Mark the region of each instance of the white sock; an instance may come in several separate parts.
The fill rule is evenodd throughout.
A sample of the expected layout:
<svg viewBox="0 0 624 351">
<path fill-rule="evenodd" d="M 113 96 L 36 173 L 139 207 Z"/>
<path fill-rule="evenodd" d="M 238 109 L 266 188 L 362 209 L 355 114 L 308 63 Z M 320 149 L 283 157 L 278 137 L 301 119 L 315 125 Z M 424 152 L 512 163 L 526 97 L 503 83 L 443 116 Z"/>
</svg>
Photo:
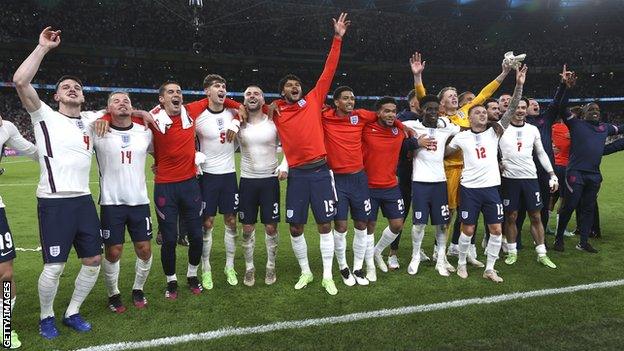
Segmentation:
<svg viewBox="0 0 624 351">
<path fill-rule="evenodd" d="M 79 311 L 80 307 L 92 289 L 96 282 L 100 270 L 100 266 L 90 266 L 82 265 L 78 275 L 75 281 L 75 288 L 67 309 L 65 313 L 65 317 L 69 317 L 80 312 Z"/>
<path fill-rule="evenodd" d="M 152 263 L 152 256 L 150 256 L 148 260 L 145 261 L 137 257 L 135 265 L 135 278 L 133 286 L 133 290 L 143 290 L 144 285 L 151 269 Z"/>
<path fill-rule="evenodd" d="M 340 232 L 333 230 L 334 249 L 337 262 L 340 270 L 347 268 L 348 266 L 346 258 L 346 232 Z"/>
<path fill-rule="evenodd" d="M 199 266 L 200 265 L 195 265 L 188 264 L 187 269 L 187 278 L 192 277 L 197 277 L 198 273 L 197 274 Z"/>
<path fill-rule="evenodd" d="M 438 251 L 437 258 L 437 264 L 444 264 L 445 262 L 446 248 L 446 239 L 447 241 L 444 225 L 437 225 L 436 227 L 436 231 L 437 253 Z"/>
<path fill-rule="evenodd" d="M 203 234 L 203 238 L 202 261 L 202 272 L 210 272 L 211 270 L 210 260 L 210 256 L 212 244 L 212 233 L 213 229 L 212 228 L 208 229 L 204 229 Z"/>
<path fill-rule="evenodd" d="M 515 242 L 513 243 L 507 242 L 507 247 L 508 253 L 517 254 L 517 243 Z"/>
<path fill-rule="evenodd" d="M 367 268 L 367 269 L 372 270 L 370 269 L 375 269 L 374 260 L 375 243 L 374 242 L 374 234 L 366 235 L 367 245 L 365 256 L 365 260 Z"/>
<path fill-rule="evenodd" d="M 383 229 L 382 235 L 375 247 L 375 254 L 381 254 L 385 248 L 386 248 L 397 238 L 398 234 L 393 233 L 390 229 L 388 225 L 384 230 Z"/>
<path fill-rule="evenodd" d="M 166 282 L 168 283 L 172 281 L 177 281 L 177 277 L 176 274 L 172 274 L 174 275 L 167 275 L 166 278 Z"/>
<path fill-rule="evenodd" d="M 368 241 L 367 237 L 368 237 L 367 231 L 365 228 L 364 230 L 354 229 L 353 249 L 354 259 L 353 270 L 356 271 L 362 269 L 364 259 L 366 254 L 366 250 L 368 245 Z"/>
<path fill-rule="evenodd" d="M 48 317 L 54 317 L 53 303 L 57 292 L 60 277 L 64 269 L 65 263 L 50 263 L 45 265 L 38 281 L 38 291 L 41 311 L 40 314 L 40 319 L 42 320 Z"/>
<path fill-rule="evenodd" d="M 546 256 L 547 252 L 547 250 L 545 244 L 541 244 L 536 246 L 535 249 L 538 255 L 538 257 L 541 257 Z"/>
<path fill-rule="evenodd" d="M 255 230 L 250 233 L 243 233 L 243 237 L 242 244 L 245 262 L 246 268 L 247 271 L 253 269 L 254 267 L 253 257 L 255 245 Z"/>
<path fill-rule="evenodd" d="M 458 249 L 459 253 L 458 257 L 458 264 L 461 265 L 466 265 L 466 260 L 469 248 L 470 248 L 471 241 L 471 237 L 461 232 L 458 242 Z"/>
<path fill-rule="evenodd" d="M 280 235 L 276 232 L 274 236 L 269 236 L 269 235 L 265 233 L 265 243 L 267 251 L 267 262 L 266 267 L 269 268 L 275 268 L 276 257 L 276 253 L 278 244 L 278 235 Z"/>
<path fill-rule="evenodd" d="M 491 233 L 486 250 L 487 254 L 486 270 L 493 270 L 495 262 L 498 258 L 502 243 L 502 235 L 492 235 Z"/>
<path fill-rule="evenodd" d="M 307 273 L 307 274 L 311 273 L 308 261 L 307 246 L 303 232 L 302 235 L 295 237 L 291 236 L 291 242 L 294 254 L 300 266 L 302 273 Z"/>
<path fill-rule="evenodd" d="M 118 281 L 120 270 L 120 264 L 119 260 L 115 262 L 111 262 L 104 258 L 102 262 L 103 267 L 105 284 L 108 292 L 108 298 L 115 295 L 120 294 L 118 287 Z"/>
<path fill-rule="evenodd" d="M 234 261 L 236 246 L 236 230 L 231 229 L 227 226 L 225 226 L 225 230 L 224 239 L 225 247 L 226 261 L 225 268 L 234 268 Z"/>
<path fill-rule="evenodd" d="M 420 261 L 420 252 L 422 241 L 424 237 L 425 231 L 425 224 L 416 224 L 412 226 L 411 236 L 413 247 L 412 255 L 412 259 Z"/>
<path fill-rule="evenodd" d="M 323 279 L 332 279 L 332 267 L 334 252 L 334 246 L 333 235 L 330 233 L 322 234 L 318 233 L 320 234 L 320 248 L 322 260 L 323 268 Z"/>
</svg>

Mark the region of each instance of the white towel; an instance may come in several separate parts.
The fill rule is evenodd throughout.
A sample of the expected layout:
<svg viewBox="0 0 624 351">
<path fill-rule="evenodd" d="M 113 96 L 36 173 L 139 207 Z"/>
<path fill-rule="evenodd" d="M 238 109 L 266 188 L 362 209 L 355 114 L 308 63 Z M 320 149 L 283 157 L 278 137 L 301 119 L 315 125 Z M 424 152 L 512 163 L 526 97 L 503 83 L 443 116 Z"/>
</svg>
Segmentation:
<svg viewBox="0 0 624 351">
<path fill-rule="evenodd" d="M 157 125 L 160 132 L 165 134 L 167 129 L 173 124 L 173 122 L 164 109 L 159 105 L 150 110 L 150 113 L 153 117 Z M 181 114 L 182 128 L 186 129 L 192 126 L 193 122 L 183 105 L 181 108 Z"/>
</svg>

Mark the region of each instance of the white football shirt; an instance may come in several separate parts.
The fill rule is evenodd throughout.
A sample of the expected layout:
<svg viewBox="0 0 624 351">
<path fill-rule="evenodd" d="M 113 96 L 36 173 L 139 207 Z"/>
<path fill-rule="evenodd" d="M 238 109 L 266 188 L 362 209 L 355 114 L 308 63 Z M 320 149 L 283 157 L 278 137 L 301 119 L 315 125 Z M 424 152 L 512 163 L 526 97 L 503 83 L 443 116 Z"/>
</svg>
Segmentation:
<svg viewBox="0 0 624 351">
<path fill-rule="evenodd" d="M 145 174 L 145 166 L 147 154 L 151 150 L 152 138 L 152 132 L 139 124 L 134 123 L 126 129 L 110 125 L 111 131 L 102 137 L 94 136 L 94 147 L 100 174 L 100 205 L 124 205 L 133 206 L 149 204 L 149 200 L 147 192 Z"/>
<path fill-rule="evenodd" d="M 467 188 L 482 188 L 495 186 L 499 186 L 501 182 L 498 160 L 498 146 L 499 138 L 494 129 L 491 127 L 480 133 L 476 133 L 470 130 L 463 131 L 457 134 L 449 143 L 449 147 L 455 149 L 461 149 L 464 161 L 464 166 L 460 184 Z"/>
<path fill-rule="evenodd" d="M 264 115 L 262 120 L 253 124 L 249 123 L 243 123 L 238 134 L 238 138 L 241 150 L 241 177 L 246 178 L 265 178 L 275 176 L 275 171 L 278 165 L 277 153 L 278 139 L 277 130 L 273 121 Z"/>
<path fill-rule="evenodd" d="M 196 128 L 196 133 L 198 137 L 200 146 L 200 151 L 207 156 L 207 160 L 201 164 L 201 168 L 204 173 L 219 174 L 225 174 L 235 172 L 235 165 L 234 152 L 238 146 L 236 141 L 227 142 L 226 137 L 227 128 L 230 124 L 236 113 L 236 109 L 225 109 L 220 112 L 215 112 L 207 109 L 200 114 L 195 120 Z"/>
<path fill-rule="evenodd" d="M 29 112 L 34 128 L 36 143 L 38 149 L 40 168 L 40 179 L 35 196 L 42 198 L 69 198 L 91 194 L 89 187 L 89 175 L 93 151 L 91 138 L 88 131 L 89 126 L 104 114 L 97 112 L 80 112 L 80 118 L 69 117 L 53 110 L 42 101 L 41 106 L 37 111 Z"/>
<path fill-rule="evenodd" d="M 430 128 L 425 126 L 419 121 L 405 121 L 403 124 L 415 130 L 419 136 L 424 134 L 436 140 L 436 147 L 433 149 L 420 148 L 414 151 L 413 164 L 412 181 L 425 182 L 441 182 L 446 181 L 446 176 L 444 170 L 444 153 L 447 141 L 450 137 L 454 136 L 460 132 L 460 127 L 451 123 L 447 118 L 439 118 L 445 123 L 438 123 L 438 128 Z"/>
<path fill-rule="evenodd" d="M 533 158 L 533 150 L 541 147 L 541 138 L 539 130 L 534 126 L 525 122 L 523 126 L 519 127 L 510 124 L 503 134 L 499 143 L 502 156 L 503 177 L 515 179 L 537 179 L 536 167 Z"/>
<path fill-rule="evenodd" d="M 21 155 L 29 157 L 36 161 L 38 160 L 37 147 L 33 144 L 24 138 L 19 132 L 17 128 L 12 122 L 8 121 L 2 121 L 2 126 L 0 126 L 0 151 L 4 146 L 5 144 L 11 148 L 17 150 Z M 2 200 L 2 198 L 0 195 L 0 208 L 6 207 Z"/>
</svg>

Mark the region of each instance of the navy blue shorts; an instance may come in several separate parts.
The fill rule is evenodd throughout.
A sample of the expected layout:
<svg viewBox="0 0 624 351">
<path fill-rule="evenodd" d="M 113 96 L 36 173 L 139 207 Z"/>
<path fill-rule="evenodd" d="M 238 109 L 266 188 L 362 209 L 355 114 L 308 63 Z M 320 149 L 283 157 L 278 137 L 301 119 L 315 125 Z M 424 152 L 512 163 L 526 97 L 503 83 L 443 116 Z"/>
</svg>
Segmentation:
<svg viewBox="0 0 624 351">
<path fill-rule="evenodd" d="M 336 202 L 337 200 L 333 176 L 326 164 L 314 168 L 306 169 L 290 168 L 289 173 L 287 186 L 286 203 L 286 222 L 296 224 L 307 224 L 308 210 L 310 206 L 317 223 L 327 223 L 332 221 L 336 214 Z"/>
<path fill-rule="evenodd" d="M 367 221 L 371 208 L 368 184 L 368 179 L 364 170 L 353 174 L 334 174 L 337 197 L 338 198 L 336 220 L 347 220 L 349 209 L 351 210 L 351 219 L 359 221 Z"/>
<path fill-rule="evenodd" d="M 543 200 L 540 191 L 538 179 L 513 179 L 502 177 L 502 194 L 504 209 L 507 212 L 519 211 L 523 204 L 526 211 L 533 211 L 541 209 L 543 206 Z"/>
<path fill-rule="evenodd" d="M 267 178 L 241 178 L 239 190 L 240 192 L 240 204 L 238 210 L 238 215 L 239 221 L 243 224 L 253 224 L 257 223 L 258 211 L 260 208 L 261 223 L 266 224 L 280 222 L 280 189 L 278 177 L 274 176 Z"/>
<path fill-rule="evenodd" d="M 450 212 L 448 203 L 447 188 L 446 182 L 437 182 L 433 183 L 421 182 L 412 182 L 412 196 L 413 220 L 413 224 L 427 224 L 429 216 L 431 219 L 431 225 L 437 225 L 448 224 L 450 217 Z"/>
<path fill-rule="evenodd" d="M 100 207 L 101 230 L 104 243 L 107 246 L 122 244 L 125 242 L 125 231 L 127 226 L 132 242 L 150 241 L 152 237 L 152 225 L 149 204 L 135 206 L 119 205 L 104 205 Z"/>
<path fill-rule="evenodd" d="M 565 192 L 566 188 L 565 184 L 566 178 L 566 166 L 563 166 L 555 165 L 554 168 L 555 175 L 557 176 L 559 184 L 559 190 L 558 188 L 559 195 L 561 198 L 565 197 Z"/>
<path fill-rule="evenodd" d="M 204 216 L 214 217 L 217 214 L 217 206 L 220 214 L 230 214 L 238 212 L 239 197 L 236 172 L 224 174 L 214 174 L 204 173 L 200 178 L 201 192 L 205 205 Z"/>
<path fill-rule="evenodd" d="M 503 204 L 501 202 L 498 186 L 482 188 L 467 188 L 460 185 L 460 207 L 461 223 L 469 225 L 474 225 L 478 222 L 479 212 L 483 213 L 486 224 L 495 224 L 503 222 L 504 214 Z"/>
<path fill-rule="evenodd" d="M 199 185 L 197 179 L 194 177 L 185 181 L 170 183 L 156 183 L 154 186 L 154 199 L 159 228 L 163 238 L 163 242 L 177 242 L 178 236 L 178 219 L 185 222 L 188 233 L 189 240 L 193 239 L 197 239 L 201 240 L 202 234 L 202 225 L 203 203 Z"/>
<path fill-rule="evenodd" d="M 378 216 L 379 209 L 381 206 L 383 216 L 388 219 L 393 219 L 404 218 L 405 208 L 403 199 L 399 187 L 396 186 L 391 188 L 370 188 L 371 206 L 371 212 L 369 217 L 369 221 L 376 221 Z"/>
<path fill-rule="evenodd" d="M 67 261 L 72 245 L 75 249 L 79 258 L 87 258 L 102 254 L 102 239 L 100 231 L 100 223 L 91 194 L 72 198 L 38 198 L 38 215 L 40 238 L 44 263 L 62 263 Z"/>
<path fill-rule="evenodd" d="M 14 259 L 16 257 L 15 244 L 13 240 L 6 215 L 5 208 L 0 208 L 0 263 L 7 262 Z"/>
</svg>

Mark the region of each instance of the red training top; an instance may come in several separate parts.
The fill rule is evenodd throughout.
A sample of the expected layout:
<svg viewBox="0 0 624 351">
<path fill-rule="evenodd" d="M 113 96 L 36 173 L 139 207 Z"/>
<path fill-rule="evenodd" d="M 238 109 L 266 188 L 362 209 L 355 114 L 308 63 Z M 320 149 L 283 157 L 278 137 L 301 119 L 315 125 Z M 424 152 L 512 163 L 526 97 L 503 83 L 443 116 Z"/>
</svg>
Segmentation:
<svg viewBox="0 0 624 351">
<path fill-rule="evenodd" d="M 402 125 L 390 127 L 383 126 L 378 123 L 371 123 L 365 126 L 363 133 L 363 154 L 364 164 L 368 180 L 369 188 L 391 188 L 398 185 L 396 171 L 400 152 L 405 135 L 402 128 Z"/>
<path fill-rule="evenodd" d="M 571 141 L 569 130 L 565 123 L 561 122 L 553 124 L 552 128 L 552 132 L 553 148 L 559 149 L 559 152 L 555 152 L 554 156 L 555 160 L 555 165 L 560 166 L 567 166 L 569 161 L 569 156 Z"/>
</svg>

